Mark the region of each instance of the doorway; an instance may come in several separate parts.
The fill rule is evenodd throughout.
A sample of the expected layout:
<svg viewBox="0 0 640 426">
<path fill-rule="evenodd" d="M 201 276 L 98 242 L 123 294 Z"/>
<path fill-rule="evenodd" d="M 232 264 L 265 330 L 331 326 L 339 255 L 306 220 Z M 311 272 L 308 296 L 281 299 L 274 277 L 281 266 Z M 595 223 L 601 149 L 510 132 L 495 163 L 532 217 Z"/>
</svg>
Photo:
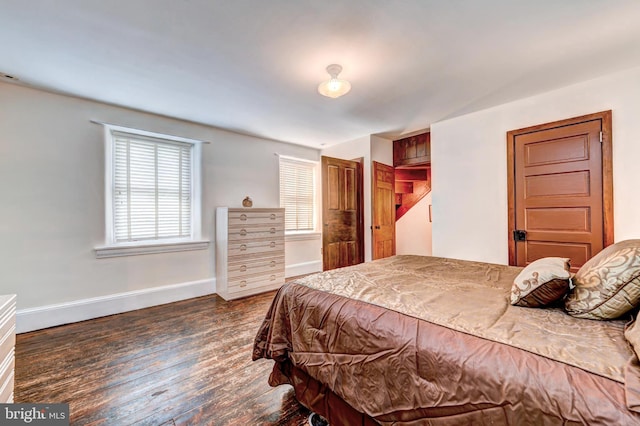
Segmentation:
<svg viewBox="0 0 640 426">
<path fill-rule="evenodd" d="M 363 174 L 361 161 L 354 161 L 322 156 L 322 215 L 323 271 L 353 265 L 364 262 L 363 238 L 364 234 L 363 201 Z"/>
<path fill-rule="evenodd" d="M 611 110 L 507 132 L 509 219 L 509 265 L 525 266 L 538 258 L 553 256 L 571 258 L 572 271 L 576 271 L 589 259 L 605 247 L 613 243 L 613 190 L 612 167 Z"/>
<path fill-rule="evenodd" d="M 373 245 L 372 256 L 373 260 L 380 259 L 392 256 L 396 254 L 395 230 L 396 219 L 395 194 L 395 169 L 391 166 L 374 161 L 372 161 L 372 244 Z"/>
</svg>

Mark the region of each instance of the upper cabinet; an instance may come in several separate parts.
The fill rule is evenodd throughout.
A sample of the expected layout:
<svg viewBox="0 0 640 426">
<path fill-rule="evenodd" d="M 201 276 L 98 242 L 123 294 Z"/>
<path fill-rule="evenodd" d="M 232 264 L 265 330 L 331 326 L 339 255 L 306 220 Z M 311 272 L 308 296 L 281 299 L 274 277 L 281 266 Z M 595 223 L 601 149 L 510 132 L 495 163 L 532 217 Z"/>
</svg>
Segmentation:
<svg viewBox="0 0 640 426">
<path fill-rule="evenodd" d="M 415 165 L 420 164 L 428 164 L 431 162 L 430 155 L 430 132 L 424 133 L 393 141 L 393 163 L 394 167 Z"/>
</svg>

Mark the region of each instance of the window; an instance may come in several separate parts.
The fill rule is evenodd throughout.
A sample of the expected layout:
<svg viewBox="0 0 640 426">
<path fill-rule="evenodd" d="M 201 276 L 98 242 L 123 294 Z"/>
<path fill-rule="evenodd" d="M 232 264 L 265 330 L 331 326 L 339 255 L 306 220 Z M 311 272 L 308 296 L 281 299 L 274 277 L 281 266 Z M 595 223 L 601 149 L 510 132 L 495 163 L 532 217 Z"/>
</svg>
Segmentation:
<svg viewBox="0 0 640 426">
<path fill-rule="evenodd" d="M 106 185 L 107 247 L 97 250 L 98 257 L 106 257 L 167 251 L 189 250 L 208 247 L 208 243 L 203 247 L 183 244 L 197 241 L 200 233 L 200 142 L 185 139 L 108 125 L 106 129 L 106 146 L 107 168 Z M 154 246 L 162 245 L 166 247 L 140 251 L 122 250 L 122 247 Z M 117 247 L 115 251 L 109 247 Z"/>
<path fill-rule="evenodd" d="M 316 177 L 317 163 L 306 160 L 296 159 L 280 156 L 280 206 L 285 208 L 285 231 L 290 233 L 295 232 L 316 232 Z"/>
</svg>

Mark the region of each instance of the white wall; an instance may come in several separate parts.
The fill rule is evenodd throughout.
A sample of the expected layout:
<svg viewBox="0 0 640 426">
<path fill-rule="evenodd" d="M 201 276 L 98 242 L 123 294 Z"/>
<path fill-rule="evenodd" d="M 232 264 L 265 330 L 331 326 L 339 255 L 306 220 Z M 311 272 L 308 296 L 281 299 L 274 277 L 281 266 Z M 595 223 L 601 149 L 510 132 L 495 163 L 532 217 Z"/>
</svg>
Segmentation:
<svg viewBox="0 0 640 426">
<path fill-rule="evenodd" d="M 47 315 L 48 325 L 80 319 L 85 315 L 97 316 L 157 303 L 213 292 L 215 288 L 214 253 L 214 211 L 217 206 L 239 207 L 243 198 L 250 194 L 256 207 L 278 207 L 279 202 L 277 153 L 319 161 L 319 151 L 305 147 L 265 140 L 160 116 L 0 82 L 0 236 L 0 294 L 15 292 L 18 296 L 18 330 L 37 328 L 37 322 Z M 203 237 L 212 240 L 209 250 L 204 250 L 101 259 L 95 259 L 94 247 L 104 244 L 104 157 L 103 128 L 88 120 L 97 120 L 134 128 L 210 141 L 203 149 L 203 176 L 202 225 Z M 287 268 L 320 266 L 319 237 L 314 240 L 296 241 L 294 250 L 287 249 Z M 28 325 L 21 324 L 21 312 L 24 320 L 33 319 Z M 75 306 L 75 315 L 64 316 Z"/>
<path fill-rule="evenodd" d="M 314 234 L 305 235 L 285 236 L 285 263 L 286 267 L 285 274 L 286 278 L 322 271 L 322 234 L 319 232 Z"/>
<path fill-rule="evenodd" d="M 375 135 L 371 135 L 370 140 L 371 153 L 371 157 L 372 161 L 374 161 L 391 166 L 393 166 L 393 141 L 388 139 L 383 138 Z"/>
<path fill-rule="evenodd" d="M 432 176 L 436 184 L 433 190 L 433 255 L 508 264 L 506 131 L 611 109 L 613 132 L 614 232 L 616 241 L 640 237 L 640 200 L 637 189 L 640 176 L 640 67 L 485 110 L 433 124 L 431 130 Z"/>
<path fill-rule="evenodd" d="M 432 222 L 429 221 L 429 207 L 432 201 L 431 191 L 406 213 L 396 222 L 396 254 L 401 255 L 408 254 L 429 256 L 432 255 Z"/>
</svg>

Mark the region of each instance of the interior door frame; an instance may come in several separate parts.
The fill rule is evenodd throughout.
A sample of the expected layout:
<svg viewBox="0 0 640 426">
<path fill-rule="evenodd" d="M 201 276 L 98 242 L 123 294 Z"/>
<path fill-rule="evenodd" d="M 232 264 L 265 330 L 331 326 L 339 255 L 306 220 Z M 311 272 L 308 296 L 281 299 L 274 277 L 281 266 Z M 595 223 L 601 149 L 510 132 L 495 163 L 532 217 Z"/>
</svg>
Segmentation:
<svg viewBox="0 0 640 426">
<path fill-rule="evenodd" d="M 371 165 L 371 182 L 372 180 L 371 189 L 371 248 L 372 260 L 376 260 L 376 227 L 379 219 L 376 213 L 377 202 L 380 202 L 377 198 L 377 164 L 390 168 L 395 173 L 395 167 L 378 161 L 372 160 Z M 393 217 L 392 242 L 393 240 L 392 255 L 396 255 L 396 232 L 395 228 L 396 218 L 396 211 L 394 202 L 395 196 L 395 174 L 392 185 L 394 199 L 392 197 L 392 205 L 388 206 L 392 213 Z"/>
<path fill-rule="evenodd" d="M 356 215 L 357 257 L 358 263 L 364 263 L 365 256 L 364 253 L 365 249 L 364 236 L 364 157 L 357 158 L 348 160 L 334 157 L 324 156 L 321 156 L 321 168 L 320 172 L 322 185 L 321 194 L 321 209 L 322 234 L 321 238 L 322 244 L 321 248 L 322 262 L 322 270 L 326 271 L 326 243 L 325 239 L 326 235 L 326 231 L 324 227 L 325 219 L 326 193 L 326 176 L 324 172 L 326 160 L 329 159 L 354 162 L 358 165 L 356 172 L 357 183 L 356 184 L 356 205 L 357 210 Z"/>
<path fill-rule="evenodd" d="M 600 120 L 602 132 L 602 185 L 603 207 L 603 242 L 605 247 L 614 243 L 613 202 L 613 177 L 612 146 L 612 111 L 608 110 L 591 114 L 510 131 L 507 132 L 507 167 L 508 173 L 507 180 L 508 202 L 508 233 L 509 265 L 517 265 L 516 246 L 513 236 L 513 232 L 516 228 L 515 183 L 515 140 L 517 136 L 538 131 L 576 124 L 587 121 Z"/>
<path fill-rule="evenodd" d="M 365 244 L 364 221 L 364 173 L 365 157 L 360 157 L 350 160 L 360 163 L 357 193 L 358 193 L 357 199 L 358 207 L 357 217 L 358 222 L 357 226 L 358 244 L 359 248 L 358 253 L 358 263 L 364 263 L 365 259 Z"/>
</svg>

